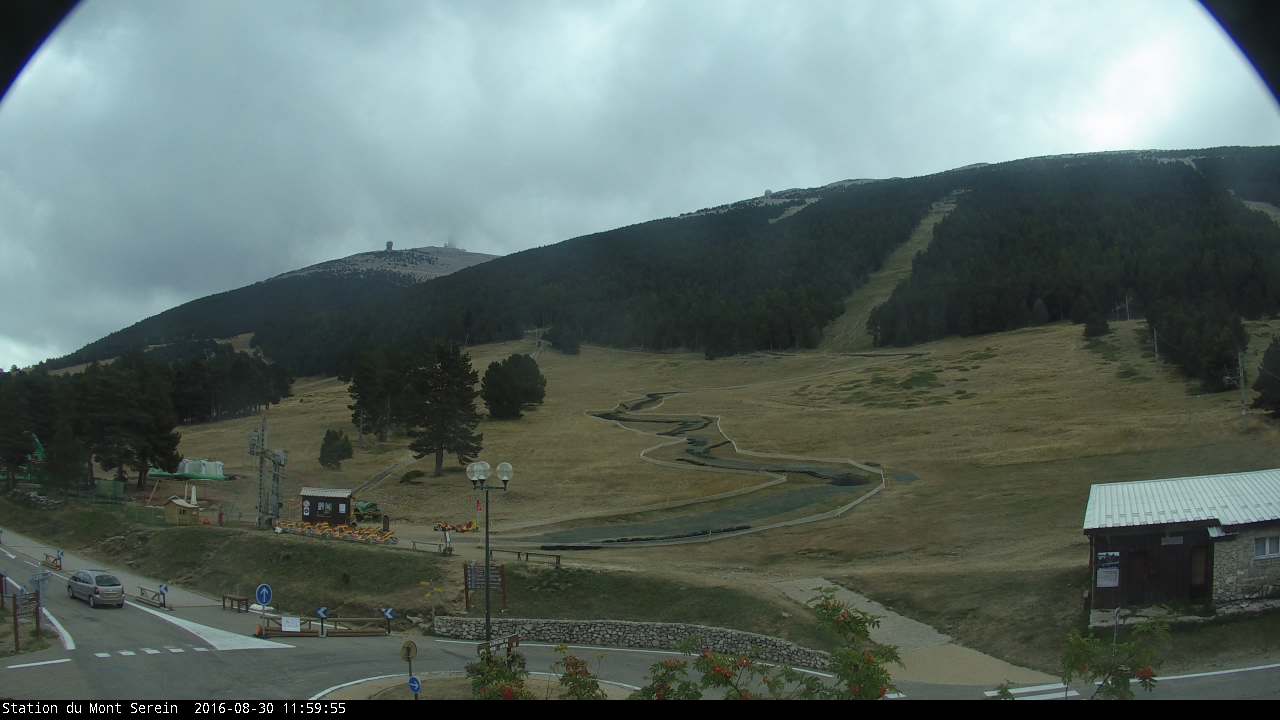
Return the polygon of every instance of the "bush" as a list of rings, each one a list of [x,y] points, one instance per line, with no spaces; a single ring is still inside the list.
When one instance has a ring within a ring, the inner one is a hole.
[[[339,469],[341,460],[353,458],[353,449],[350,441],[343,431],[326,430],[321,449],[319,461],[322,467],[330,469]]]
[[[1093,315],[1085,322],[1084,333],[1084,337],[1088,338],[1099,337],[1108,334],[1110,330],[1107,320],[1102,315]]]
[[[501,657],[485,650],[477,662],[469,664],[465,667],[466,674],[472,681],[473,698],[480,700],[509,700],[534,699],[533,693],[526,688],[526,680],[528,675],[525,658],[517,652]]]
[[[578,332],[575,330],[562,325],[558,325],[552,327],[545,336],[553,348],[565,354],[578,354],[580,350],[580,341]]]
[[[418,478],[424,477],[426,475],[425,471],[419,469],[415,469],[407,472],[403,475],[400,482],[403,483],[408,483]]]
[[[527,405],[541,403],[545,397],[545,380],[532,356],[520,354],[513,354],[501,362],[492,362],[487,370],[482,381],[481,395],[493,419],[514,419],[521,416],[521,409]]]

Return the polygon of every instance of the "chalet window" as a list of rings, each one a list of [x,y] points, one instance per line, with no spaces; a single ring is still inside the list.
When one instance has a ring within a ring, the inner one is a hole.
[[[1271,558],[1280,557],[1280,536],[1272,536],[1270,537],[1260,537],[1255,539],[1255,559]]]

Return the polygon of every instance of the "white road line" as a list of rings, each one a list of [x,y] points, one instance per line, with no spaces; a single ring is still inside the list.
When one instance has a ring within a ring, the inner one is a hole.
[[[179,648],[168,648],[169,652],[172,653],[183,653],[184,651],[183,649]]]
[[[59,635],[62,643],[67,651],[71,651],[76,649],[76,644],[72,636],[50,612],[45,608],[41,608],[41,611],[44,616],[54,628]]]
[[[1041,692],[1053,690],[1062,691],[1065,686],[1061,683],[1048,684],[1016,688],[1012,688],[1008,691],[1015,695],[1026,693]],[[998,691],[985,691],[986,697],[994,697],[998,695]]]
[[[1188,674],[1173,676],[1158,676],[1154,679],[1158,681],[1166,681],[1216,676],[1231,674],[1274,669],[1280,668],[1280,663],[1218,671]],[[1131,682],[1135,683],[1139,682],[1135,677]]]
[[[109,658],[111,657],[110,653],[100,652],[96,653],[95,652],[95,656],[101,658]]]
[[[71,658],[62,659],[38,662],[12,665],[7,666],[7,669],[15,669],[50,665],[71,662]]]
[[[148,648],[142,648],[142,651],[147,654],[150,655],[160,654],[160,651],[154,649]]]
[[[134,656],[137,654],[133,651],[126,650],[122,650],[117,653],[122,656]]]
[[[620,682],[597,679],[602,684],[607,684],[616,686],[635,691],[640,691],[640,687]],[[556,678],[562,677],[560,674],[530,671],[529,674],[532,675]]]
[[[275,648],[291,648],[295,646],[282,643],[260,639],[204,625],[188,620],[171,616],[154,609],[126,601],[126,604],[139,610],[151,614],[179,627],[195,635],[216,650],[266,649]]]
[[[1029,700],[1033,701],[1050,700],[1062,700],[1066,698],[1079,696],[1078,692],[1071,690],[1064,694],[1063,692],[1054,692],[1042,694],[1017,697],[1014,700]]]
[[[209,648],[200,647],[196,647],[192,649],[196,652],[209,652]]]
[[[354,685],[370,681],[406,675],[403,673],[396,673],[365,678],[348,682],[333,686],[310,697],[308,700],[318,700],[337,690]]]
[[[16,556],[6,550],[0,549],[0,552],[3,552],[10,559],[16,559]]]

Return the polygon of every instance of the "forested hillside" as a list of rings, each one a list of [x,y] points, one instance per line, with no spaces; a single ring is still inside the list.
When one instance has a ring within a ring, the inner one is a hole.
[[[765,204],[742,203],[724,210],[644,223],[507,256],[409,289],[403,296],[365,313],[354,311],[341,315],[312,315],[305,323],[271,324],[254,339],[268,356],[309,372],[329,369],[350,347],[435,337],[473,343],[516,338],[525,328],[554,325],[573,328],[584,341],[652,350],[683,347],[705,351],[710,356],[767,348],[814,347],[823,326],[843,310],[843,300],[903,241],[933,201],[944,195],[952,182],[945,175],[936,177],[797,192],[794,199]],[[353,328],[366,329],[362,336],[351,338]]]
[[[45,363],[47,368],[55,369],[83,363],[106,360],[152,346],[194,340],[221,338],[258,331],[264,324],[297,322],[313,314],[329,314],[354,305],[368,304],[399,295],[406,287],[423,280],[488,260],[491,256],[447,248],[417,248],[403,251],[365,253],[316,265],[248,286],[194,300],[141,321],[89,344],[75,352]]]
[[[1259,200],[1280,190],[1280,155],[1270,149],[1176,163],[1132,155],[1095,156],[1082,161],[1048,159],[1021,162],[975,172],[968,178],[970,193],[937,229],[932,246],[916,258],[912,275],[872,315],[868,325],[879,345],[908,345],[953,334],[966,335],[1006,330],[1036,323],[1067,319],[1079,322],[1108,315],[1128,298],[1128,312],[1145,315],[1161,337],[1160,351],[1208,386],[1220,386],[1235,364],[1235,354],[1245,341],[1239,317],[1254,318],[1280,309],[1280,229],[1264,215],[1245,208],[1231,193]]]
[[[1280,148],[1218,148],[1062,156],[974,166],[918,178],[834,183],[820,188],[791,190],[685,215],[611,230],[509,255],[416,285],[355,288],[325,274],[287,277],[188,304],[103,339],[60,361],[64,365],[174,339],[230,336],[253,329],[255,346],[293,374],[351,374],[355,357],[374,348],[428,348],[433,340],[473,343],[512,339],[534,327],[553,327],[557,337],[645,350],[694,349],[711,357],[753,350],[813,347],[845,301],[909,235],[933,202],[962,189],[957,209],[936,228],[935,239],[888,301],[873,312],[869,324],[879,345],[906,345],[945,336],[991,332],[1062,319],[1100,319],[1125,300],[1161,332],[1160,352],[1212,386],[1243,340],[1238,320],[1280,310],[1280,231],[1264,215],[1246,209],[1238,199],[1280,200]]]

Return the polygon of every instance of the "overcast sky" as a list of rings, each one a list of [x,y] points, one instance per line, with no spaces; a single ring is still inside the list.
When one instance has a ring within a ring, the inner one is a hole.
[[[699,2],[440,2],[85,0],[29,63],[0,108],[0,365],[25,364],[61,354],[180,302],[395,241],[397,248],[455,242],[468,250],[504,253],[778,190],[850,178],[912,176],[983,161],[1096,150],[1280,144],[1280,112],[1246,60],[1203,9],[1193,2],[888,2],[884,0]]]

